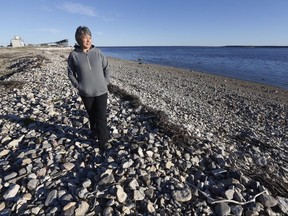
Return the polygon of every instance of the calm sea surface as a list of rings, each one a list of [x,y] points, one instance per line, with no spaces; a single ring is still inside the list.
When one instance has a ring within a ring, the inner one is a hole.
[[[150,63],[176,67],[189,69],[207,73],[214,74],[245,80],[271,85],[279,87],[288,90],[288,48],[258,48],[236,47],[100,47],[106,56],[109,56],[124,59],[137,61],[140,57],[143,63]]]

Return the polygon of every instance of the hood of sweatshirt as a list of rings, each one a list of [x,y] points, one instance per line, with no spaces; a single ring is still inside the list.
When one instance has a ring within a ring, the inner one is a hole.
[[[74,51],[79,52],[83,52],[83,51],[80,45],[74,45]],[[93,45],[91,45],[90,50],[94,48],[96,47]]]

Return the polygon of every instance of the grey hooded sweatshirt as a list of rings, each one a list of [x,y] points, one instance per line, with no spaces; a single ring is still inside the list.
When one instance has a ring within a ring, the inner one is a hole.
[[[80,47],[76,45],[74,50],[70,54],[68,58],[68,76],[74,87],[78,89],[80,95],[87,97],[93,97],[102,95],[108,92],[107,84],[110,82],[110,72],[108,62],[101,50],[93,46],[87,53],[83,52],[83,51]]]

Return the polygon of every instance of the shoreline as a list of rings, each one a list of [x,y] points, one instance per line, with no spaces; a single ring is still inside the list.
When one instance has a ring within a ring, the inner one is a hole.
[[[215,105],[219,106],[218,109],[223,108],[230,113],[228,105],[223,106],[223,99],[227,105],[230,101],[226,98],[231,96],[235,107],[240,102],[236,100],[242,100],[250,103],[255,102],[265,104],[269,107],[274,103],[280,106],[287,106],[288,102],[288,91],[276,87],[218,76],[219,75],[204,74],[200,72],[191,72],[190,70],[186,70],[175,68],[156,65],[143,64],[139,64],[136,62],[119,59],[115,59],[111,58],[112,66],[112,71],[116,71],[112,78],[116,81],[114,83],[125,89],[130,93],[138,96],[144,100],[144,104],[148,104],[154,108],[159,109],[157,100],[154,105],[149,100],[154,98],[161,100],[159,101],[169,106],[171,102],[170,114],[173,112],[173,108],[178,105],[187,109],[192,105],[199,105],[203,107]],[[180,99],[173,100],[173,97],[180,97]],[[165,92],[170,94],[166,95],[165,96]],[[191,114],[194,111],[190,110]],[[175,94],[171,94],[173,91]]]
[[[202,71],[198,71],[190,69],[178,67],[167,66],[159,64],[145,63],[140,63],[136,60],[127,60],[119,58],[111,57],[107,57],[113,61],[123,61],[123,63],[127,62],[128,63],[132,63],[136,65],[145,65],[153,67],[166,68],[167,72],[171,70],[177,73],[187,73],[186,76],[189,76],[190,73],[192,77],[199,76],[203,78],[203,79],[207,79],[215,82],[215,84],[226,84],[233,88],[234,85],[237,85],[234,87],[243,88],[244,91],[248,87],[247,91],[256,91],[264,94],[268,93],[278,93],[281,98],[285,99],[288,93],[288,89],[283,88],[276,86],[262,83],[235,78],[222,75],[213,74],[208,72]],[[273,95],[277,98],[278,96],[277,94]]]
[[[198,214],[211,213],[217,214],[286,213],[282,203],[288,202],[287,146],[288,140],[287,128],[288,92],[276,88],[228,79],[216,76],[156,65],[140,64],[136,62],[109,58],[112,73],[109,100],[109,123],[113,147],[107,154],[106,160],[102,160],[97,147],[93,147],[93,141],[87,139],[87,117],[80,99],[69,83],[66,73],[66,62],[68,51],[47,50],[25,52],[25,64],[20,64],[22,57],[10,63],[10,70],[18,72],[0,82],[2,100],[1,105],[0,162],[4,164],[1,169],[0,182],[1,191],[0,207],[4,206],[4,210],[27,211],[47,213],[53,209],[59,214],[68,211],[110,211],[124,214],[149,213],[161,213],[186,215],[194,213]],[[55,195],[57,191],[73,198],[65,201],[59,196]],[[45,192],[51,200],[37,195]],[[223,203],[214,202],[219,199],[227,200]],[[73,188],[65,183],[71,181]],[[28,204],[23,206],[19,199]],[[29,161],[30,168],[25,169]],[[85,192],[89,197],[82,197]],[[25,199],[29,194],[30,200]]]

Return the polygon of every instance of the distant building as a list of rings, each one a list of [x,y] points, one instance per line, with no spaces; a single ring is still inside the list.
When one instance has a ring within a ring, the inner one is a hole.
[[[24,42],[21,38],[20,36],[14,36],[13,40],[12,38],[11,41],[11,45],[13,48],[18,47],[24,47]]]
[[[31,47],[69,47],[68,39],[64,39],[59,41],[46,43],[36,44],[29,44],[26,46]],[[20,36],[14,36],[14,37],[11,41],[10,45],[7,46],[10,47],[14,47],[12,48],[19,47],[23,47],[25,46],[24,42],[21,38]]]
[[[57,41],[56,44],[59,46],[64,47],[68,47],[69,46],[68,39],[64,39],[64,40]]]
[[[56,42],[44,43],[40,44],[40,46],[45,47],[67,47],[69,46],[68,41],[68,39],[63,39],[65,40],[61,40]]]

